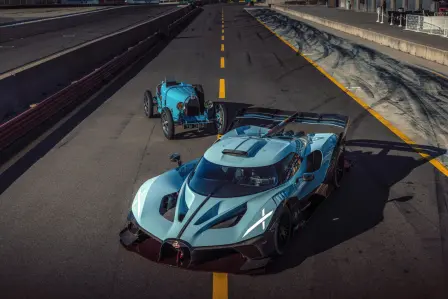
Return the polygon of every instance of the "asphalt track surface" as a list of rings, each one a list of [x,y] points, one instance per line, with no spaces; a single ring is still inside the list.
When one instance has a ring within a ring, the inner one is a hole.
[[[142,6],[141,10],[137,11],[132,7],[118,8],[120,15],[105,16],[100,13],[95,21],[73,27],[58,30],[57,28],[53,31],[7,42],[0,43],[0,70],[0,74],[56,53],[109,34],[150,19],[177,8],[171,4],[170,6]],[[40,26],[37,22],[35,26]],[[76,18],[76,16],[71,17]]]
[[[167,158],[171,152],[180,152],[184,161],[200,156],[217,137],[183,133],[177,140],[167,141],[163,136],[159,119],[150,120],[144,117],[142,102],[143,91],[147,88],[153,89],[165,75],[175,75],[177,79],[203,84],[206,96],[213,99],[219,96],[219,79],[225,79],[225,101],[234,106],[246,104],[306,111],[344,113],[353,119],[348,135],[350,155],[357,162],[345,179],[343,187],[319,208],[307,226],[295,239],[287,254],[267,269],[267,274],[258,276],[228,275],[228,298],[447,298],[444,289],[444,266],[440,226],[444,228],[438,206],[443,198],[447,182],[430,164],[408,149],[406,145],[311,65],[269,32],[238,5],[210,5],[152,61],[113,83],[100,105],[88,105],[53,134],[47,138],[0,176],[0,211],[0,289],[2,298],[212,298],[213,278],[212,273],[187,271],[153,263],[123,249],[118,243],[118,233],[123,225],[134,194],[145,180],[174,166]],[[215,298],[227,298],[226,287],[215,285]],[[221,9],[224,13],[225,33],[222,41]],[[430,154],[436,155],[439,150],[429,147]],[[226,60],[224,68],[220,67],[221,56]]]

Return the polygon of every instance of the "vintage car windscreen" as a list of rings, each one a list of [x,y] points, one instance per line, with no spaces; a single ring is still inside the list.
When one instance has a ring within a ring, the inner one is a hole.
[[[231,167],[219,165],[202,158],[189,182],[189,187],[195,192],[202,195],[207,195],[214,191],[213,197],[219,197],[223,198],[244,196],[268,190],[278,185],[279,177],[276,167],[272,165],[260,167]]]

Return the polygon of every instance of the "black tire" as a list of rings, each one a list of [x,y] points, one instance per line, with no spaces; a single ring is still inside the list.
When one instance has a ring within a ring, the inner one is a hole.
[[[146,90],[144,94],[144,109],[145,115],[149,118],[153,118],[154,116],[154,104],[152,94],[149,90]]]
[[[345,160],[344,151],[342,150],[339,154],[335,167],[332,174],[332,179],[331,183],[335,189],[336,189],[340,188],[341,184],[341,181],[343,177],[345,170],[344,164]]]
[[[214,107],[215,105],[216,121],[215,125],[217,133],[217,134],[222,135],[226,134],[226,130],[228,125],[227,109],[226,105],[222,104],[216,104],[215,102]],[[218,120],[218,113],[220,114]]]
[[[161,118],[162,130],[164,134],[167,139],[172,140],[174,137],[175,131],[174,127],[174,123],[171,111],[168,108],[164,107],[161,113]]]
[[[283,255],[291,239],[293,222],[292,224],[292,216],[289,208],[285,207],[283,209],[277,220],[278,222],[274,234],[274,255],[279,256]]]

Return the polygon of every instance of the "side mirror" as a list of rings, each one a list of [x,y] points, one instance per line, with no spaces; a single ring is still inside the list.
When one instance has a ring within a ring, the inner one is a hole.
[[[181,158],[180,154],[176,153],[174,153],[170,155],[170,161],[173,162],[177,162],[178,166],[181,166],[182,164]]]
[[[303,176],[303,181],[312,181],[314,178],[314,174],[310,173],[305,173]]]

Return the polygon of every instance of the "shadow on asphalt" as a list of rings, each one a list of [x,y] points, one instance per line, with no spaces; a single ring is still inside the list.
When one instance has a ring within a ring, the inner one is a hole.
[[[208,129],[200,130],[195,130],[183,131],[175,134],[174,139],[180,140],[185,139],[192,139],[203,138],[216,135],[216,132],[210,128],[211,129],[206,128]]]
[[[407,202],[413,199],[412,194],[390,199],[390,188],[405,178],[416,168],[428,162],[428,160],[415,153],[413,149],[405,143],[370,140],[349,140],[347,144],[348,151],[347,158],[354,162],[353,167],[345,176],[341,188],[322,203],[306,226],[295,235],[285,255],[274,260],[268,265],[263,274],[272,274],[281,272],[288,269],[297,267],[308,258],[328,250],[371,229],[383,221],[383,211],[386,205],[393,202],[399,205]],[[434,147],[417,145],[420,151],[434,158],[444,154],[446,150]],[[414,184],[411,182],[402,182],[406,184]]]
[[[198,35],[194,36],[194,35],[192,36],[184,36],[174,38],[176,39],[191,39],[199,38],[203,37]]]
[[[48,152],[78,125],[135,76],[150,62],[158,56],[178,34],[192,22],[195,18],[185,21],[185,25],[180,29],[173,31],[173,35],[168,38],[161,39],[143,58],[128,69],[121,73],[113,83],[108,85],[101,93],[95,96],[83,107],[67,120],[57,129],[42,140],[2,173],[0,175],[0,195],[36,162]],[[0,165],[4,164],[18,152],[23,149],[31,142],[37,139],[70,112],[77,108],[72,105],[59,112],[51,119],[35,129],[19,140],[11,147],[1,152]]]

